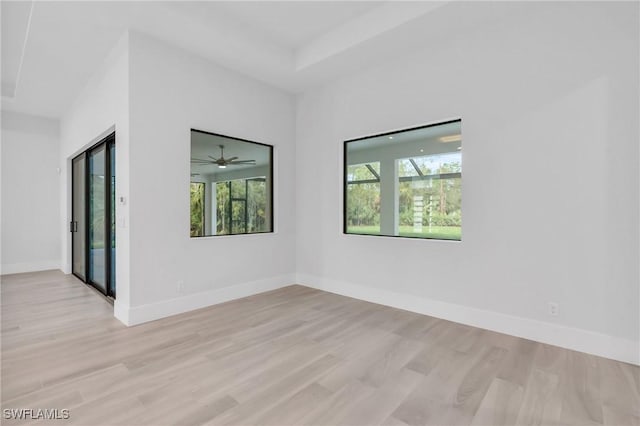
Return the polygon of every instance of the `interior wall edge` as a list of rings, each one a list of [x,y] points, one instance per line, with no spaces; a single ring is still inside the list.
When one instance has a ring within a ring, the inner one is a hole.
[[[176,298],[168,299],[157,302],[136,306],[128,306],[116,299],[114,306],[114,316],[125,325],[132,326],[159,319],[223,303],[229,301],[254,295],[288,286],[295,285],[296,274],[290,273],[268,278],[234,285],[208,291],[195,293]]]
[[[297,284],[369,302],[396,308],[476,327],[577,351],[636,365],[640,365],[640,342],[603,334],[583,329],[576,328],[520,317],[425,298],[403,293],[399,293],[348,282],[299,273],[296,277]]]

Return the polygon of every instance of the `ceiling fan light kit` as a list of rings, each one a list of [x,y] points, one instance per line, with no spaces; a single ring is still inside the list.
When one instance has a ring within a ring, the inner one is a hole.
[[[221,154],[219,158],[216,158],[208,154],[209,159],[202,159],[192,158],[191,161],[192,163],[201,164],[216,164],[221,169],[225,169],[229,165],[255,165],[257,161],[253,160],[239,160],[237,156],[232,157],[225,159],[224,156],[224,145],[219,145],[221,150]]]

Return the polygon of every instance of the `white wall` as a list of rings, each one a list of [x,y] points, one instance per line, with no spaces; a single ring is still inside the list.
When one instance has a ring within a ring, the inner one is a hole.
[[[299,96],[297,108],[296,168],[297,180],[297,270],[300,283],[602,355],[638,362],[639,309],[638,136],[638,3],[500,3],[492,4],[500,18],[471,28],[455,28],[436,43],[425,42],[425,48]],[[342,141],[349,139],[462,116],[463,154],[463,242],[456,242],[342,235]],[[549,301],[560,303],[560,314],[555,318],[546,313]],[[468,5],[469,13],[482,5]]]
[[[61,143],[60,160],[62,167],[61,193],[62,197],[61,212],[62,222],[59,227],[62,241],[63,271],[71,274],[71,237],[67,225],[71,218],[71,159],[90,147],[115,130],[116,134],[116,199],[126,197],[126,204],[116,203],[116,216],[118,225],[116,229],[116,291],[117,297],[116,308],[129,305],[129,205],[128,201],[129,185],[129,69],[128,34],[124,34],[112,51],[105,59],[103,66],[92,78],[61,121]]]
[[[56,120],[3,111],[1,136],[2,146],[2,220],[1,225],[2,263],[1,270],[2,274],[8,274],[60,268],[61,261],[59,223],[60,212],[59,189],[59,122]]]
[[[432,42],[426,38],[423,50],[400,54],[394,60],[300,95],[297,102],[288,94],[135,32],[124,37],[61,123],[62,199],[60,224],[64,270],[70,271],[68,223],[70,207],[68,168],[72,157],[115,128],[117,137],[117,196],[127,200],[117,206],[117,318],[133,324],[285,285],[297,282],[580,350],[637,362],[639,295],[638,199],[638,57],[628,53],[638,51],[637,3],[493,3],[496,19],[454,30]],[[342,140],[457,117],[463,118],[463,242],[456,242],[342,235]],[[190,239],[189,234],[190,128],[229,135],[274,145],[275,233],[268,234]],[[547,313],[548,301],[559,302],[561,315],[550,317]],[[460,3],[456,7],[472,12],[482,4]]]
[[[131,245],[131,305],[126,322],[135,323],[222,301],[226,299],[294,283],[295,274],[295,202],[294,197],[295,179],[294,160],[295,104],[292,96],[148,37],[132,33],[130,39],[131,175],[130,179]],[[200,238],[189,238],[190,132],[191,128],[218,133],[274,145],[274,165],[275,233],[269,234]]]

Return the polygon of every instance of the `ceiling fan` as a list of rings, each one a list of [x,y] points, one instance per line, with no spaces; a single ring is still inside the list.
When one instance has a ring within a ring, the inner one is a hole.
[[[216,164],[220,168],[225,168],[229,165],[255,165],[257,161],[253,160],[238,160],[238,157],[224,158],[224,145],[219,145],[221,152],[220,158],[216,158],[208,154],[209,159],[202,159],[192,158],[191,162],[195,164]]]

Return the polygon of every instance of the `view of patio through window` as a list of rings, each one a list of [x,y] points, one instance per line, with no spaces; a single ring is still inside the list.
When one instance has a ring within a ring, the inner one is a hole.
[[[273,146],[196,130],[191,130],[191,182],[190,197],[191,237],[261,233],[273,232],[272,194],[273,182],[272,162],[273,158]]]
[[[216,183],[216,220],[217,235],[264,232],[267,223],[266,216],[266,176],[235,180]]]
[[[190,236],[201,236],[205,235],[205,183],[201,182],[191,182],[190,189],[190,201],[191,223]]]
[[[350,234],[378,235],[436,239],[461,240],[462,232],[462,197],[461,120],[454,121],[345,142],[345,207],[344,232]]]

